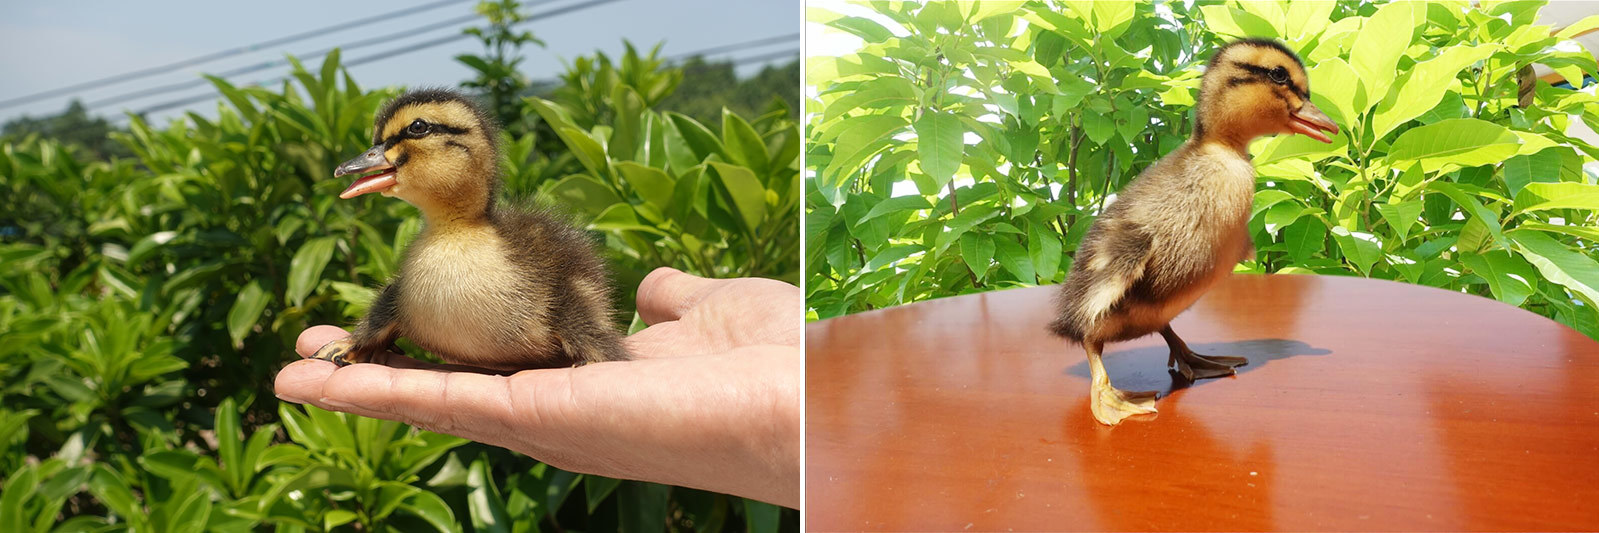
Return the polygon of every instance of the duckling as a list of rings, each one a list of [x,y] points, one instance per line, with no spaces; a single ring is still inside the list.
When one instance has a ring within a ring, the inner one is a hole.
[[[1056,300],[1057,313],[1048,330],[1085,347],[1091,370],[1091,409],[1098,422],[1113,426],[1129,416],[1155,413],[1155,392],[1127,392],[1112,387],[1100,358],[1104,344],[1159,332],[1170,347],[1169,365],[1188,381],[1235,374],[1235,367],[1247,364],[1246,358],[1198,355],[1173,331],[1170,322],[1231,271],[1234,264],[1255,254],[1248,227],[1256,180],[1246,147],[1253,138],[1280,133],[1298,133],[1328,143],[1339,128],[1310,101],[1308,81],[1302,62],[1293,51],[1273,40],[1247,39],[1229,43],[1214,54],[1202,78],[1193,136],[1184,144],[1143,171],[1089,227]]]
[[[362,175],[339,195],[344,200],[371,193],[402,199],[418,208],[424,220],[423,230],[404,253],[397,275],[385,286],[351,336],[322,347],[313,357],[343,364],[374,361],[380,350],[393,350],[395,340],[404,337],[450,362],[504,371],[629,359],[613,318],[609,277],[588,236],[552,213],[496,202],[499,186],[499,127],[480,105],[460,93],[439,89],[411,90],[384,105],[376,116],[372,149],[336,167],[333,176]]]

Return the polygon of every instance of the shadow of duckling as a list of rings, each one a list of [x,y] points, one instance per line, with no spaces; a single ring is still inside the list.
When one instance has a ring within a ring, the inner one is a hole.
[[[1166,345],[1156,345],[1106,352],[1103,361],[1112,383],[1119,389],[1140,391],[1155,390],[1163,398],[1178,390],[1218,380],[1204,379],[1191,382],[1169,368],[1167,363],[1170,350]],[[1235,369],[1237,374],[1242,375],[1263,367],[1269,362],[1304,355],[1320,356],[1330,354],[1330,350],[1314,347],[1302,341],[1279,339],[1255,339],[1232,342],[1193,344],[1189,345],[1197,354],[1239,356],[1248,359],[1248,364]],[[1085,359],[1066,369],[1066,373],[1086,379],[1090,378],[1089,362]]]

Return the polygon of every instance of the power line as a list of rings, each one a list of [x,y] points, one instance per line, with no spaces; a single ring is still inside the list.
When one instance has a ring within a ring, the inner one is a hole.
[[[330,32],[356,29],[370,23],[429,10],[439,7],[464,2],[468,0],[442,0],[430,3],[316,29],[257,43],[202,55],[168,64],[129,72],[1,101],[0,109],[86,89],[91,89],[147,77],[232,56],[251,52],[261,49],[324,35]]]
[[[785,35],[775,36],[715,47],[693,52],[677,55],[667,58],[667,61],[679,61],[698,56],[710,55],[730,51],[736,51],[761,46],[792,41],[797,41],[800,37],[799,32]]]
[[[342,63],[343,67],[348,68],[440,45],[470,37],[472,35],[461,33],[384,51],[365,57]],[[607,3],[615,2],[621,0],[591,0],[581,3],[553,9],[545,12],[531,15],[526,19],[513,25],[524,24]],[[140,110],[134,113],[142,115],[182,106],[214,98],[217,93],[213,90],[206,93],[158,104]],[[259,80],[246,85],[262,85],[281,82],[290,78],[288,75],[275,78]],[[112,120],[125,119],[127,115],[119,115]],[[554,0],[545,0],[539,3],[547,3]]]
[[[216,95],[216,91],[207,92],[145,108],[135,113],[141,115],[162,111],[173,108],[214,99]],[[735,67],[747,64],[768,62],[775,59],[782,59],[788,57],[798,58],[799,49],[791,49],[761,55],[729,60]],[[752,46],[734,49],[731,44],[723,46],[674,56],[685,58],[705,55],[710,52],[746,49]],[[265,85],[269,83],[279,83],[289,78],[289,75],[278,78],[258,81],[249,85]],[[561,84],[559,80],[530,81],[530,86],[544,86]],[[125,120],[128,115],[116,115],[106,120],[110,121]],[[769,38],[741,44],[777,42]]]
[[[738,66],[748,64],[769,62],[778,59],[789,58],[798,59],[800,50],[796,48],[793,49],[775,52],[762,55],[743,58],[732,60],[733,65]]]
[[[427,41],[408,47],[399,48],[384,52],[345,63],[344,66],[349,67],[373,62],[422,49],[440,45],[470,37],[470,35],[463,33]],[[554,9],[540,14],[530,15],[527,19],[514,24],[512,26],[520,25],[551,17],[600,5],[615,2],[620,0],[592,0],[582,3]]]
[[[385,35],[324,48],[320,50],[300,54],[295,57],[310,57],[323,56],[335,49],[346,51],[390,41],[395,39],[472,21],[477,18],[476,14],[421,26]],[[132,92],[86,103],[85,108],[93,109],[171,92],[208,85],[209,81],[203,77],[192,80]],[[671,57],[666,61],[679,61],[698,55],[706,55],[798,40],[801,34],[795,33],[730,44]],[[285,58],[214,74],[225,79],[238,75],[259,71],[288,64]],[[406,53],[412,49],[396,49],[348,62],[344,66],[348,67],[373,62]],[[440,44],[461,38],[461,34],[418,44],[419,48]],[[541,0],[528,5],[533,6],[550,3],[555,0]]]
[[[323,56],[335,49],[343,51],[352,50],[391,41],[395,39],[432,31],[472,21],[480,17],[473,14],[447,20],[439,23],[432,23],[380,36],[350,42],[296,55],[296,57],[312,57]],[[197,78],[192,80],[134,91],[89,102],[85,106],[91,109],[205,85],[209,82],[204,78]],[[287,59],[275,59],[214,74],[215,76],[225,78],[283,66],[289,63]],[[554,0],[545,0],[537,3],[546,3]]]

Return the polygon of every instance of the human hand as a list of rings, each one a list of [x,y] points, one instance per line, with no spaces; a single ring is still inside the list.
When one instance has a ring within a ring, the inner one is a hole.
[[[275,385],[279,399],[404,423],[507,448],[569,471],[711,490],[797,508],[800,500],[800,422],[803,361],[800,342],[804,298],[798,288],[778,281],[754,278],[719,280],[702,278],[662,267],[645,278],[638,289],[638,313],[649,327],[625,340],[636,361],[598,363],[574,368],[529,370],[503,377],[455,365],[437,365],[393,354],[384,365],[362,363],[339,368],[326,361],[306,359],[289,364],[277,374]],[[315,326],[301,333],[296,350],[303,358],[349,332],[332,326]]]

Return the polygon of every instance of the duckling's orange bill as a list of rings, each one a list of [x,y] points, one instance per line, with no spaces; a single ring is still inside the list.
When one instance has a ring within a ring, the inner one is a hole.
[[[395,176],[395,166],[387,160],[381,144],[373,147],[359,156],[338,166],[334,172],[334,177],[378,171],[377,173],[360,177],[339,195],[343,200],[364,194],[386,190],[397,184]]]
[[[1290,115],[1290,129],[1296,133],[1300,133],[1325,143],[1331,143],[1330,134],[1337,134],[1338,126],[1312,103],[1306,101],[1301,108]]]

